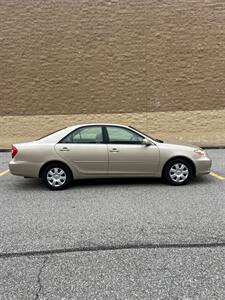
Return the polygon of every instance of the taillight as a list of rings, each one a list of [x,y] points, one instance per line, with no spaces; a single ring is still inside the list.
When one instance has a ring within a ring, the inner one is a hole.
[[[12,144],[11,155],[12,153],[12,158],[14,158],[18,152],[18,149],[13,145]]]

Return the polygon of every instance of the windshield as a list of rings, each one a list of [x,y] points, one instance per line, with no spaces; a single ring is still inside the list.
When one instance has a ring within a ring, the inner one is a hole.
[[[132,126],[129,126],[130,128],[135,130],[140,133],[148,137],[154,141],[161,143],[163,143],[163,141],[159,139],[154,138],[144,133]]]

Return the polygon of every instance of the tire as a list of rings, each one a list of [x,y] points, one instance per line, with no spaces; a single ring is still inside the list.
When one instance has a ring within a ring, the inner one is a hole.
[[[168,184],[178,186],[187,184],[192,178],[194,174],[193,169],[191,163],[187,160],[177,158],[179,159],[174,159],[168,162],[165,167],[163,171],[163,178]]]
[[[71,183],[73,178],[72,174],[70,170],[66,165],[59,163],[52,163],[45,168],[42,174],[42,179],[45,185],[51,190],[62,190],[68,187]]]

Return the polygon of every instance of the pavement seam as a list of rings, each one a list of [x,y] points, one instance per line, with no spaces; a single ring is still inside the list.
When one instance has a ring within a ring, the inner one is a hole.
[[[125,250],[152,249],[172,249],[195,248],[212,248],[225,247],[225,242],[218,243],[214,242],[211,243],[193,243],[187,244],[189,243],[165,244],[138,244],[140,245],[131,244],[115,246],[108,246],[86,247],[74,248],[60,249],[44,250],[36,251],[18,252],[4,253],[0,253],[0,259],[3,259],[19,257],[30,257],[61,254],[72,253],[92,252],[105,251],[110,251]]]
[[[38,289],[35,295],[35,296],[34,300],[36,300],[40,299],[40,295],[43,290],[43,286],[41,282],[41,275],[47,263],[48,257],[45,257],[41,266],[38,273],[37,278]]]

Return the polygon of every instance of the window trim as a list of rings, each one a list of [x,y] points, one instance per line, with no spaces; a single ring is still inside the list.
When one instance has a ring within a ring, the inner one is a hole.
[[[103,128],[105,132],[106,140],[107,144],[111,144],[126,145],[143,145],[143,143],[134,142],[132,143],[127,142],[127,143],[110,142],[109,136],[108,132],[107,127],[113,127],[126,130],[131,132],[139,136],[144,139],[145,139],[145,136],[142,135],[135,131],[130,128],[121,126],[113,125],[107,125],[103,126]]]
[[[61,139],[58,143],[59,144],[64,144],[62,143],[69,144],[87,144],[94,145],[101,144],[105,144],[106,138],[104,134],[103,126],[101,125],[84,125],[86,126],[81,126],[73,130]],[[87,142],[83,143],[68,143],[62,141],[67,138],[70,135],[74,133],[78,130],[85,128],[89,128],[90,127],[100,127],[102,131],[103,141],[98,143],[85,143]]]

